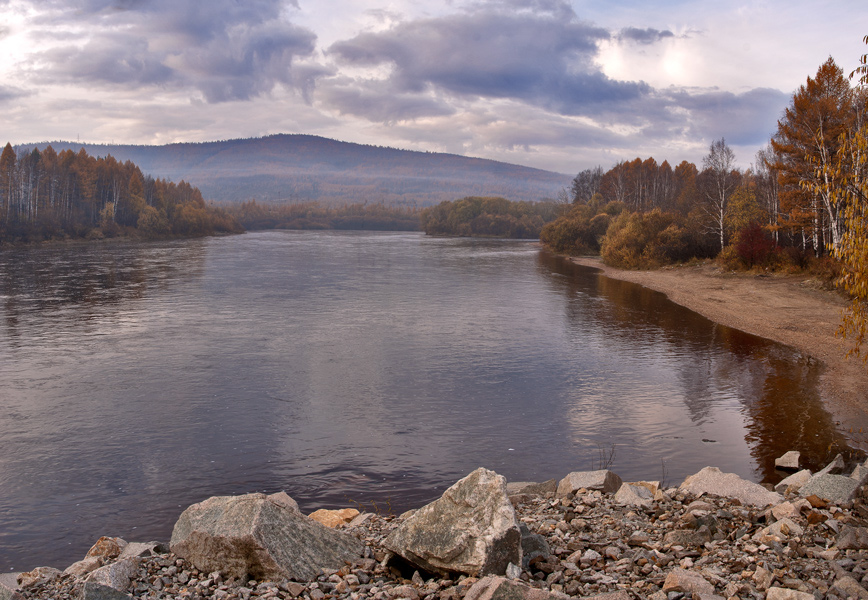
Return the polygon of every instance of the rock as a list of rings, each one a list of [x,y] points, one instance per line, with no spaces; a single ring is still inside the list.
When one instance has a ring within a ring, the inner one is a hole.
[[[328,527],[332,528],[349,523],[360,514],[358,510],[350,508],[334,510],[321,509],[311,513],[308,517]]]
[[[853,527],[845,526],[836,539],[835,547],[841,550],[854,549],[861,550],[868,549],[868,528],[862,527]]]
[[[559,596],[549,592],[531,587],[523,583],[512,581],[503,577],[488,576],[481,579],[471,586],[464,597],[464,600],[559,600]]]
[[[544,537],[538,534],[532,533],[524,523],[519,523],[521,535],[522,563],[521,564],[523,568],[527,569],[531,560],[540,557],[547,559],[550,555],[551,551],[549,545]]]
[[[838,591],[843,598],[856,598],[860,600],[868,600],[868,591],[858,582],[853,578],[849,576],[845,576],[836,580],[833,585],[833,589]]]
[[[814,595],[812,594],[791,589],[776,587],[772,587],[768,589],[766,596],[766,600],[814,600]]]
[[[788,451],[782,456],[776,459],[775,460],[775,468],[778,469],[788,471],[798,471],[799,469],[800,452],[796,451]]]
[[[859,488],[859,482],[847,476],[817,473],[799,490],[799,494],[804,497],[814,495],[824,499],[834,504],[841,505],[847,504],[853,500]]]
[[[763,536],[774,536],[782,540],[786,540],[792,536],[801,537],[804,533],[804,529],[787,517],[777,521],[771,525],[763,529],[760,533],[756,534],[755,539],[759,540]]]
[[[128,543],[120,537],[108,537],[104,536],[99,538],[95,544],[90,548],[85,557],[99,557],[105,560],[109,560],[117,558]]]
[[[583,598],[583,600],[632,600],[632,596],[625,590],[620,590],[618,591],[594,595]]]
[[[100,584],[125,593],[129,589],[131,580],[137,576],[138,572],[139,559],[130,556],[99,568],[93,571],[87,576],[86,581]]]
[[[419,509],[395,528],[382,543],[385,547],[425,570],[442,574],[463,573],[473,576],[503,575],[509,563],[522,564],[521,533],[514,509],[507,496],[505,479],[491,470],[480,468],[454,484],[437,500]]]
[[[89,573],[102,566],[103,562],[102,558],[97,556],[93,556],[76,562],[66,568],[63,572],[64,575],[71,575],[77,578],[82,578]]]
[[[119,558],[138,557],[145,557],[160,553],[159,547],[163,544],[153,541],[144,543],[136,542],[128,543],[123,549],[118,557]]]
[[[844,470],[845,465],[842,454],[839,453],[828,465],[821,470],[816,473],[816,475],[831,474],[835,474],[840,473]]]
[[[578,490],[584,488],[590,490],[599,490],[605,493],[616,493],[623,483],[620,477],[614,473],[608,470],[597,470],[599,471],[571,472],[559,482],[556,494],[560,497],[564,497],[574,493]]]
[[[273,501],[283,505],[295,512],[300,512],[299,506],[295,500],[288,495],[284,490],[280,492],[274,493],[269,495],[268,498]]]
[[[302,581],[314,579],[323,568],[340,569],[347,562],[361,556],[362,544],[356,538],[328,528],[292,510],[284,503],[270,498],[264,494],[249,494],[242,496],[213,497],[189,507],[183,512],[174,526],[170,546],[173,553],[186,559],[200,570],[206,572],[219,571],[226,577],[265,579],[293,579]]]
[[[864,465],[857,465],[852,473],[851,473],[850,477],[858,482],[860,486],[868,484],[868,466]]]
[[[17,591],[18,586],[17,579],[18,573],[4,573],[0,575],[0,600],[23,600],[23,596]]]
[[[705,493],[728,498],[735,498],[745,505],[760,507],[778,504],[784,500],[780,494],[767,490],[760,485],[743,479],[736,474],[722,473],[717,467],[706,467],[697,473],[686,478],[678,490],[698,496]]]
[[[666,533],[664,537],[664,544],[684,546],[701,546],[711,541],[712,537],[710,531],[707,527],[703,527],[697,530],[677,530]]]
[[[556,493],[558,483],[556,479],[551,479],[542,483],[528,482],[507,482],[507,491],[510,496],[516,494],[542,496],[548,493]]]
[[[812,475],[809,470],[805,469],[797,472],[785,478],[775,486],[775,491],[782,494],[790,492],[791,493],[797,492],[811,479]]]
[[[753,580],[759,590],[767,590],[772,586],[775,577],[773,573],[761,566],[757,566],[752,577]]]
[[[804,499],[800,500],[798,505],[791,502],[785,502],[773,507],[770,511],[776,520],[780,520],[785,518],[790,519],[795,519],[800,516],[802,503],[809,508],[810,506]]]
[[[85,582],[82,587],[80,595],[80,600],[128,600],[134,597],[110,587],[93,582]]]
[[[649,508],[653,505],[654,499],[653,494],[647,487],[624,483],[619,489],[614,498],[615,502],[623,506],[631,506]]]
[[[680,568],[674,568],[666,577],[663,584],[663,591],[667,593],[673,591],[684,592],[688,592],[692,594],[714,594],[714,586],[703,578],[700,574]]]
[[[37,568],[27,572],[20,573],[17,577],[17,583],[19,588],[23,589],[35,585],[55,580],[61,576],[62,572],[57,569],[50,567],[37,567]]]

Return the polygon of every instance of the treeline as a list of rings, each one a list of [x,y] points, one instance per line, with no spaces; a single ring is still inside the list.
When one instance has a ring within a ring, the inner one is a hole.
[[[561,210],[561,206],[553,202],[544,202],[511,201],[498,197],[466,197],[456,201],[445,201],[435,206],[422,209],[420,216],[420,224],[423,231],[429,235],[474,236],[487,237],[503,237],[523,239],[534,239],[539,237],[543,226],[557,217]]]
[[[323,230],[327,229],[344,230],[401,231],[419,231],[419,211],[413,208],[406,208],[376,204],[357,203],[338,207],[329,207],[316,202],[294,203],[260,203],[254,199],[239,204],[227,206],[226,212],[248,230],[281,229]]]
[[[803,267],[812,260],[837,255],[848,235],[847,212],[854,202],[865,202],[854,189],[868,180],[864,151],[854,141],[865,130],[868,113],[868,94],[863,86],[854,88],[831,58],[794,95],[767,147],[758,152],[752,167],[743,171],[735,167],[735,155],[723,138],[712,143],[700,167],[685,161],[673,168],[665,161],[659,165],[654,158],[620,162],[606,172],[600,167],[583,171],[574,178],[569,192],[572,208],[541,231],[541,240],[555,251],[573,254],[600,253],[609,264],[629,268],[651,267],[687,259],[719,256],[728,266]],[[851,192],[841,193],[848,185]]]
[[[64,238],[94,238],[130,235],[141,237],[200,236],[223,232],[241,232],[241,226],[223,210],[206,204],[199,190],[183,181],[178,184],[144,175],[139,167],[129,161],[122,163],[110,156],[98,158],[89,155],[83,150],[76,153],[68,149],[57,154],[50,145],[42,151],[35,149],[18,156],[8,143],[0,155],[0,243],[20,241],[24,242]]]

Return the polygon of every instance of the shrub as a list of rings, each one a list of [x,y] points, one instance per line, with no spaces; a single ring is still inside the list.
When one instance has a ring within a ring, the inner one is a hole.
[[[755,266],[767,263],[773,252],[776,244],[767,231],[758,222],[752,222],[738,232],[735,249],[739,257],[749,269]]]

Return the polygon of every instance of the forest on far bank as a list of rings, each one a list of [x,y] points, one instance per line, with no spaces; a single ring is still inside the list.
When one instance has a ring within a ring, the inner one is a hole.
[[[41,151],[36,149],[18,156],[8,143],[0,155],[0,244],[36,242],[46,240],[72,238],[99,239],[107,237],[127,236],[147,238],[204,236],[219,233],[237,233],[244,229],[222,209],[206,203],[198,189],[183,181],[177,184],[143,174],[139,167],[130,162],[121,163],[110,156],[97,158],[89,155],[83,150],[76,153],[68,150],[58,153],[50,146]]]

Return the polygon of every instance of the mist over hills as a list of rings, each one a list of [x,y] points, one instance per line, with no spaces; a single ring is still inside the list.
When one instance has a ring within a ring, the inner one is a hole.
[[[280,134],[266,137],[197,143],[177,143],[159,146],[45,142],[17,146],[16,152],[51,146],[58,152],[68,149],[78,152],[82,148],[93,157],[111,155],[119,161],[133,161],[145,174],[178,182],[183,180],[199,188],[207,200],[223,203],[250,200],[290,203],[316,201],[332,205],[362,202],[421,207],[467,196],[502,196],[508,199],[533,201],[555,197],[560,189],[569,185],[572,176],[496,161],[449,154],[412,151],[342,142],[317,136]]]

